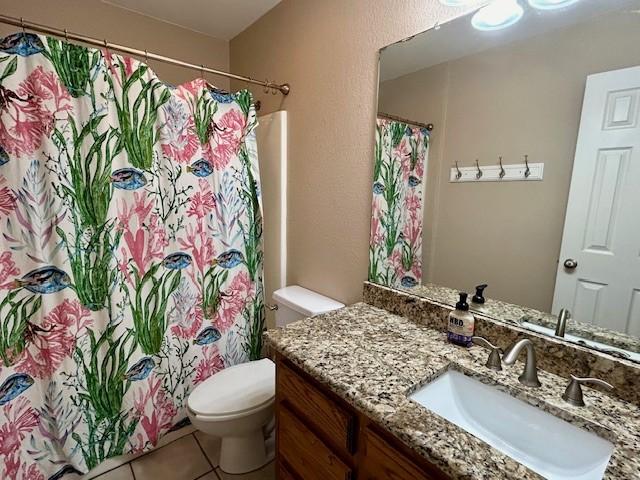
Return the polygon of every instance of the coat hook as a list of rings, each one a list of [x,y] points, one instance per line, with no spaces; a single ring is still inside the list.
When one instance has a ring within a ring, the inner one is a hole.
[[[456,160],[455,165],[457,171],[456,176],[456,180],[460,180],[463,174],[462,173],[460,169],[459,168],[458,163]]]
[[[525,164],[526,168],[524,173],[524,177],[527,178],[529,177],[531,173],[530,168],[528,162],[528,155],[525,155]]]
[[[500,167],[499,178],[502,179],[503,179],[506,174],[505,170],[503,166],[502,160],[502,156],[499,156],[499,163]]]
[[[476,159],[475,164],[476,162],[477,172],[475,177],[479,180],[483,176],[483,172],[480,168],[478,159]]]

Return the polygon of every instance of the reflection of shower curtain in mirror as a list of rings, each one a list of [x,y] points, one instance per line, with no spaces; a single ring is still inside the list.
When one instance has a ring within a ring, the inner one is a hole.
[[[426,129],[383,118],[377,118],[370,247],[369,281],[391,286],[411,287],[420,283],[422,275],[422,246],[424,181],[429,142],[429,133]]]
[[[0,479],[41,480],[86,472],[112,456],[149,450],[168,432],[185,425],[187,398],[193,387],[223,368],[260,357],[263,319],[262,274],[262,218],[255,129],[257,119],[249,91],[232,94],[209,87],[202,78],[173,88],[166,85],[145,64],[133,59],[30,34],[20,33],[0,39],[0,334]]]

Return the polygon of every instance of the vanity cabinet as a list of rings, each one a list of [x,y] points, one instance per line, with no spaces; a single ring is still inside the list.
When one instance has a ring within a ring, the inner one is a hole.
[[[277,428],[276,435],[278,480],[439,480],[448,478],[435,467],[411,451],[398,440],[365,416],[357,412],[342,399],[280,355],[276,355],[276,412]]]
[[[426,470],[420,467],[409,458],[393,447],[389,443],[383,436],[377,433],[371,427],[367,427],[364,434],[366,449],[365,461],[359,478],[363,480],[435,480],[446,477],[438,476],[434,469]]]

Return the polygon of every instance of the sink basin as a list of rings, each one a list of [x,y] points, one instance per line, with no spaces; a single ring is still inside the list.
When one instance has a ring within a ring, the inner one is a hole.
[[[513,459],[548,479],[600,480],[603,476],[614,447],[612,443],[515,398],[510,395],[455,371],[450,370],[409,397],[414,401],[477,437]]]

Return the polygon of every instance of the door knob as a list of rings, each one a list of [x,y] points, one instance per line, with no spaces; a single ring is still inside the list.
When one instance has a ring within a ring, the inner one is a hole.
[[[578,264],[579,263],[575,260],[570,258],[568,259],[566,259],[563,264],[566,269],[572,270],[576,268]]]

